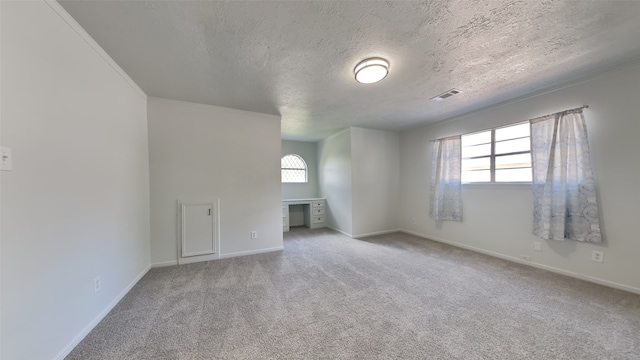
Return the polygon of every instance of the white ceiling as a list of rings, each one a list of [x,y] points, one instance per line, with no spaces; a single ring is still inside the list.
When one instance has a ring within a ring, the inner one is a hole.
[[[497,103],[591,75],[640,58],[640,1],[597,1],[434,0],[426,2],[260,1],[60,1],[64,7],[148,95],[272,114],[282,115],[282,136],[286,139],[317,141],[338,130],[351,125],[388,130],[401,131],[442,120]],[[354,81],[353,69],[359,61],[372,56],[387,58],[391,64],[389,76],[378,84],[364,85]],[[441,102],[427,100],[453,87],[463,90],[462,94]]]

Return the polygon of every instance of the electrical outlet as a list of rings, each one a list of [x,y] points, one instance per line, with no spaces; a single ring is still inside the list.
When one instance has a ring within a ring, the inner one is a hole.
[[[521,260],[530,261],[531,261],[531,256],[522,254],[521,253],[520,258]]]
[[[604,259],[604,251],[594,250],[592,252],[592,259],[593,261],[603,263]]]
[[[257,239],[257,231],[251,231],[251,239]]]
[[[533,246],[535,251],[542,251],[541,248],[541,242],[535,241],[534,242],[534,246]]]
[[[0,147],[0,170],[7,171],[11,171],[12,169],[12,153],[11,148],[7,147]]]
[[[98,293],[101,289],[101,279],[98,275],[98,277],[94,278],[93,283],[93,288],[94,294]]]
[[[412,224],[416,224],[417,223],[416,218],[412,218],[411,221]]]

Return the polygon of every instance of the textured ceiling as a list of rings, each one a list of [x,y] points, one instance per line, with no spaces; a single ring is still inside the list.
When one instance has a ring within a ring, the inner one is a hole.
[[[372,128],[400,131],[439,121],[490,105],[584,77],[640,58],[640,1],[514,1],[436,0],[427,2],[259,1],[60,1],[64,7],[148,95],[265,113],[282,115],[282,138],[315,141],[347,126],[354,125]],[[360,60],[374,56],[386,58],[391,64],[389,76],[380,83],[365,86],[354,81],[353,69]],[[453,87],[463,90],[462,94],[441,102],[427,100]]]

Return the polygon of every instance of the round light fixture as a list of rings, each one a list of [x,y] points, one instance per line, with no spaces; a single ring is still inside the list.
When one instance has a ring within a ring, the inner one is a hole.
[[[388,73],[389,63],[387,60],[380,58],[370,58],[362,61],[354,68],[355,78],[358,82],[366,84],[373,83],[380,81],[386,77]]]

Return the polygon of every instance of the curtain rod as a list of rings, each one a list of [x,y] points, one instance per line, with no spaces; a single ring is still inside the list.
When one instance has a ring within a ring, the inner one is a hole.
[[[521,123],[522,123],[539,119],[545,117],[554,115],[560,113],[566,113],[574,111],[581,110],[587,108],[589,108],[589,105],[585,105],[571,109],[557,112],[548,114],[546,115],[536,117],[532,119],[526,120],[521,122],[517,122],[510,125],[514,125],[516,124]],[[434,139],[428,141],[432,142],[451,138],[455,138],[460,136],[463,135],[462,133],[461,135],[457,135]],[[485,129],[481,130],[475,131],[467,134],[472,134],[474,133],[481,132],[489,130],[496,128],[497,127],[493,127]],[[509,125],[505,125],[505,126],[509,126]],[[498,126],[501,127],[503,126]]]
[[[452,135],[454,136],[449,136],[441,138],[429,140],[429,141],[434,142],[436,141],[450,139],[461,138],[461,135]]]
[[[589,108],[589,106],[588,105],[584,105],[579,107],[567,110],[565,110],[540,116],[537,117],[529,120],[530,121],[538,119],[545,117],[552,116],[561,113],[567,113],[575,111],[584,109],[585,108]]]

